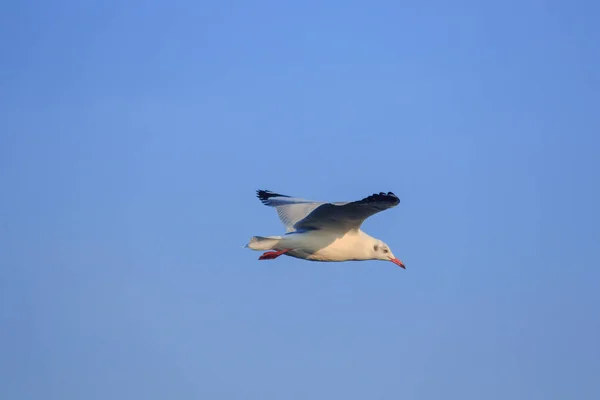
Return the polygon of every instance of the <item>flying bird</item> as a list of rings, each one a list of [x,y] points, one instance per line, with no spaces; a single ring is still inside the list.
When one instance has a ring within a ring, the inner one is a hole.
[[[396,206],[401,202],[393,192],[374,194],[360,200],[349,202],[322,202],[292,197],[266,190],[257,190],[257,196],[263,204],[275,208],[287,232],[281,236],[253,236],[245,247],[258,251],[270,250],[260,256],[258,260],[271,260],[283,255],[311,261],[331,262],[377,260],[390,261],[405,269],[404,263],[394,256],[388,245],[382,241],[367,234],[361,230],[362,223],[370,216]]]

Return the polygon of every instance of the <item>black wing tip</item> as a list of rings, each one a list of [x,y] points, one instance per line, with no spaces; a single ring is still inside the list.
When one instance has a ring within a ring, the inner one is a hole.
[[[370,196],[362,200],[365,202],[380,202],[389,203],[392,205],[398,205],[400,202],[400,198],[392,192],[391,191],[386,193],[384,192],[377,193]]]
[[[260,189],[256,191],[257,196],[263,203],[268,202],[269,199],[273,197],[291,197],[289,196],[288,196],[273,192],[272,191]]]

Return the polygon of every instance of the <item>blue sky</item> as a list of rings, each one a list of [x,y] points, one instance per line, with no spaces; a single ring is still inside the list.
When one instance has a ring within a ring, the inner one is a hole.
[[[600,32],[597,28],[600,5],[593,1],[445,2],[269,1],[59,2],[11,2],[0,5],[0,184],[0,272],[0,397],[8,399],[366,399],[596,399],[600,397],[599,229]],[[258,187],[320,200],[349,201],[382,191],[393,191],[403,200],[399,207],[369,219],[362,229],[388,243],[408,269],[377,261],[325,264],[280,257],[275,261],[257,261],[260,253],[241,248],[252,235],[276,235],[283,231],[274,211],[260,204],[253,193]]]

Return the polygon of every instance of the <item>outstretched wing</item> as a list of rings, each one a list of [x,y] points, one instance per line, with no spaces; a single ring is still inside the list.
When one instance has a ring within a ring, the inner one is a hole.
[[[400,199],[392,192],[385,193],[381,192],[357,201],[344,203],[323,203],[316,207],[305,217],[294,224],[293,228],[297,230],[305,230],[318,229],[344,232],[355,229],[359,229],[363,222],[369,217],[380,212],[396,206],[400,203]]]
[[[287,232],[292,232],[296,230],[294,227],[298,221],[302,220],[314,210],[325,203],[321,202],[292,197],[266,190],[257,190],[257,196],[261,201],[264,204],[275,208],[280,219],[285,227]]]

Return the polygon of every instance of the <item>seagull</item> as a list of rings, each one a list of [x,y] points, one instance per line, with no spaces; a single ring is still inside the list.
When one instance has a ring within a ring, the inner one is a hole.
[[[283,236],[253,236],[245,247],[257,251],[269,250],[260,256],[258,260],[272,260],[282,255],[313,261],[330,262],[377,260],[390,261],[404,269],[404,263],[394,256],[388,245],[382,241],[367,234],[360,229],[363,222],[372,215],[396,206],[401,202],[393,192],[373,194],[360,200],[349,202],[322,202],[293,197],[266,190],[257,190],[256,195],[263,204],[275,208],[280,219],[286,230]]]

